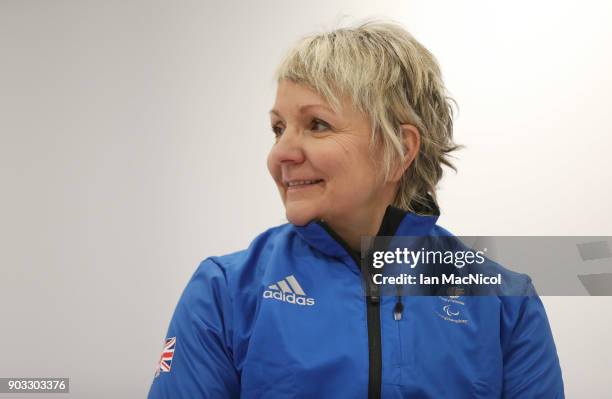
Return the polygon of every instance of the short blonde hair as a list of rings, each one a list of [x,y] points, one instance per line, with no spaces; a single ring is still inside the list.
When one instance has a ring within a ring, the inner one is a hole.
[[[449,153],[461,147],[452,141],[454,99],[447,96],[440,69],[434,56],[397,22],[391,21],[367,20],[354,27],[336,29],[301,38],[294,47],[290,49],[276,71],[275,78],[277,82],[286,79],[309,87],[323,97],[337,113],[341,110],[341,96],[348,96],[356,109],[369,115],[372,125],[371,149],[380,142],[383,150],[382,169],[385,179],[389,178],[392,168],[404,155],[404,146],[402,140],[400,124],[411,124],[418,128],[420,133],[420,149],[414,161],[402,176],[393,205],[405,210],[422,214],[432,214],[437,213],[436,186],[443,174],[442,164],[456,170],[449,158]]]

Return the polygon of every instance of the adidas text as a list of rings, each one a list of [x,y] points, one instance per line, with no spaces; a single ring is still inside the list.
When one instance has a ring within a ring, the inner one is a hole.
[[[293,304],[304,306],[312,306],[316,303],[313,298],[307,297],[303,289],[297,280],[294,275],[290,275],[274,284],[269,285],[262,295],[265,298],[273,299]]]
[[[292,293],[285,293],[280,291],[276,291],[266,290],[263,294],[263,298],[270,298],[289,303],[296,304],[304,306],[312,306],[315,304],[315,300],[313,298],[309,298],[301,296],[297,296]]]

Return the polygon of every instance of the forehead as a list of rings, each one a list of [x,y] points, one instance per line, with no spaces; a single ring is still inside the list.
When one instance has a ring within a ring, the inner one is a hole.
[[[278,85],[274,105],[269,114],[279,116],[291,114],[299,114],[314,110],[335,117],[349,116],[352,110],[351,103],[345,98],[340,98],[341,104],[341,108],[336,112],[328,101],[322,96],[306,85],[293,82],[289,80],[281,80]]]

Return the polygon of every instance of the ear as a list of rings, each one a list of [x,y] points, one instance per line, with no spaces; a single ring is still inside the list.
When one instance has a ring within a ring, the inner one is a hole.
[[[402,136],[402,140],[404,148],[404,156],[391,178],[392,183],[400,180],[403,175],[415,159],[420,149],[420,132],[414,125],[408,124],[401,124]]]

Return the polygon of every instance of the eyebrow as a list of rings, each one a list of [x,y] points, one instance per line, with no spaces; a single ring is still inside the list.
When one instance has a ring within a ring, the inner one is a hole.
[[[322,108],[333,114],[334,114],[334,111],[328,107],[322,104],[306,104],[308,105],[303,105],[298,108],[298,112],[302,112],[306,109],[311,108]],[[279,112],[277,110],[273,109],[268,112],[271,114],[275,114],[280,117],[281,116]]]

